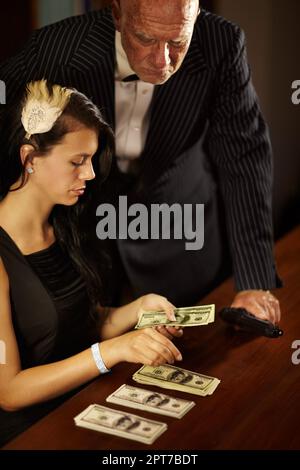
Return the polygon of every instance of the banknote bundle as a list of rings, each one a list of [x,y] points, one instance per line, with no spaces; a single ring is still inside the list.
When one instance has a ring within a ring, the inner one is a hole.
[[[192,401],[186,400],[169,396],[161,393],[158,393],[144,389],[124,384],[106,398],[107,402],[121,405],[133,408],[156,413],[180,419],[196,404]]]
[[[113,409],[95,404],[92,404],[74,418],[75,423],[77,426],[133,440],[147,444],[152,444],[167,428],[167,424],[165,423],[141,417],[133,414],[118,410]]]
[[[192,307],[178,308],[174,309],[174,313],[177,321],[170,321],[167,317],[164,311],[146,311],[142,313],[136,326],[135,325],[135,329],[140,329],[144,328],[157,326],[161,325],[172,326],[186,327],[199,326],[203,326],[208,324],[214,322],[215,318],[215,305],[214,304],[210,305],[198,306]]]
[[[173,390],[176,390],[201,396],[212,395],[221,381],[219,379],[176,367],[168,364],[165,364],[160,366],[150,366],[146,365],[141,367],[133,376],[133,380],[142,384],[152,385]]]

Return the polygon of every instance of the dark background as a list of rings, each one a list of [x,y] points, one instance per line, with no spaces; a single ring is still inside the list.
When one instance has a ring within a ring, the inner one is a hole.
[[[274,186],[274,219],[275,235],[277,239],[300,222],[300,107],[293,105],[291,101],[292,90],[291,85],[294,80],[300,79],[300,63],[298,49],[300,37],[298,21],[300,17],[300,0],[250,0],[201,0],[202,7],[221,15],[234,22],[238,23],[246,32],[249,62],[253,72],[253,78],[263,111],[269,125],[273,144],[275,165]],[[10,0],[1,2],[0,9],[0,62],[18,52],[29,36],[31,31],[39,26],[39,0]],[[85,10],[108,4],[110,0],[86,0],[81,2]],[[79,4],[78,0],[74,0],[74,6]]]

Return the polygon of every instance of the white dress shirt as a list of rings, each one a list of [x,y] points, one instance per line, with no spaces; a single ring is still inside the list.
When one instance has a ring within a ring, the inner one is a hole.
[[[128,62],[126,54],[122,46],[120,33],[116,31],[115,45],[116,49],[115,93],[115,115],[116,127],[115,131],[116,141],[116,151],[117,163],[120,171],[125,173],[130,171],[130,166],[131,162],[140,156],[144,148],[149,127],[150,115],[149,111],[154,89],[154,85],[139,80],[130,82],[121,82],[124,78],[135,73],[131,68]]]

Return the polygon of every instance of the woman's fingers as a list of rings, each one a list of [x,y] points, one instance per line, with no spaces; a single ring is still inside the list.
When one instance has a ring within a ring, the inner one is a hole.
[[[171,340],[175,337],[179,338],[180,337],[183,335],[183,329],[179,327],[165,326],[160,325],[162,326],[157,326],[156,329],[158,332]]]
[[[149,294],[145,296],[144,297],[141,306],[142,310],[156,310],[158,311],[163,310],[166,314],[167,318],[171,321],[175,321],[176,319],[174,312],[175,306],[170,302],[169,302],[167,298],[159,295],[153,294]]]
[[[167,354],[168,359],[175,361],[173,360],[182,360],[182,356],[180,352],[177,347],[173,344],[171,340],[167,338],[154,329],[150,329],[148,330],[150,335],[155,340],[151,343],[156,351],[163,353],[164,358]]]
[[[180,352],[172,342],[167,338],[154,329],[145,329],[144,331],[145,337],[142,337],[142,343],[143,353],[152,361],[151,364],[154,365],[160,364],[167,363],[173,364],[176,360],[183,360]]]
[[[120,355],[126,362],[140,363],[154,366],[166,363],[173,364],[177,360],[183,360],[180,352],[174,344],[166,337],[161,334],[153,328],[147,328],[145,329],[131,332],[116,338],[117,344],[121,352]]]
[[[172,334],[169,333],[167,329],[163,326],[158,326],[153,328],[160,333],[160,334],[164,336],[170,340],[174,339],[173,338]]]
[[[167,317],[169,321],[176,321],[174,310],[176,307],[170,302],[169,302],[167,298],[160,296],[159,295],[160,299],[159,305],[161,306],[159,308],[165,312]]]
[[[174,337],[181,337],[183,334],[183,329],[181,327],[177,327],[167,326],[165,327],[168,332],[169,333]]]
[[[167,318],[171,321],[176,321],[175,311],[174,313],[174,311],[176,307],[171,303],[168,300],[166,306],[165,310]]]

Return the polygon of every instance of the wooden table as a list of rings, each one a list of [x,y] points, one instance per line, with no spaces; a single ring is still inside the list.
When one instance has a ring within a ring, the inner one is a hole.
[[[291,359],[292,353],[291,344],[300,338],[300,226],[276,245],[276,254],[279,271],[286,287],[276,293],[281,303],[282,315],[281,326],[285,335],[279,339],[255,338],[245,333],[232,331],[217,317],[215,323],[206,327],[185,329],[184,338],[177,341],[183,354],[182,367],[220,378],[221,383],[213,395],[206,398],[163,390],[172,395],[194,400],[197,404],[186,416],[179,420],[137,410],[137,414],[168,423],[168,430],[151,446],[76,427],[72,418],[92,403],[106,404],[105,398],[122,384],[136,384],[131,379],[133,372],[139,368],[135,365],[120,364],[114,368],[113,372],[94,381],[64,404],[7,445],[4,449],[75,449],[98,450],[181,449],[300,449],[300,365],[293,365]],[[233,282],[229,280],[205,298],[201,303],[215,303],[217,311],[224,306],[229,305],[233,295]],[[110,404],[108,406],[134,412],[130,409]]]

